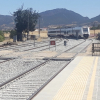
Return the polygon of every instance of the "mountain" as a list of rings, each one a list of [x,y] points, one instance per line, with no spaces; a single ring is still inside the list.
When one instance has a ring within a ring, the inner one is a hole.
[[[13,16],[5,15],[0,15],[0,29],[9,30],[9,29],[13,29],[14,27],[14,20]]]
[[[41,23],[42,24],[40,25],[45,27],[49,25],[65,25],[63,24],[67,25],[65,24],[79,23],[77,24],[82,23],[87,21],[90,19],[88,17],[84,17],[79,14],[69,10],[65,9],[53,9],[55,10],[50,10],[40,13],[41,18],[40,19]]]
[[[58,9],[49,10],[39,13],[40,17],[41,15],[40,20],[40,27],[47,27],[51,25],[59,25],[57,26],[64,25],[72,24],[83,25],[89,25],[92,23],[90,22],[96,21],[100,22],[100,15],[97,16],[93,18],[89,19],[88,17],[84,17],[81,15],[77,13],[76,13],[73,11],[62,8],[58,8]],[[14,17],[12,16],[4,15],[0,15],[0,31],[1,29],[4,30],[9,30],[13,29],[15,25],[14,24]],[[38,25],[37,23],[37,27],[38,29]]]
[[[100,22],[100,15],[97,16],[92,18],[91,17],[90,22],[92,22],[96,21]]]

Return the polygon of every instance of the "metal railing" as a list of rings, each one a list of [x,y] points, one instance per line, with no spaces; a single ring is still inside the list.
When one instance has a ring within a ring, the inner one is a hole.
[[[100,43],[92,43],[92,56],[100,56]]]

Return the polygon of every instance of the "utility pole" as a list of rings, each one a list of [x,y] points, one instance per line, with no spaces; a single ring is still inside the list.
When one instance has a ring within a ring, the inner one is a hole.
[[[28,13],[28,28],[27,39],[28,41],[29,31],[29,11]]]
[[[72,22],[72,33],[73,35],[73,30],[74,26],[74,24],[73,26],[74,22]]]
[[[93,23],[94,31],[94,37],[95,35],[95,22]]]
[[[61,37],[61,26],[59,26],[60,28],[60,39]]]

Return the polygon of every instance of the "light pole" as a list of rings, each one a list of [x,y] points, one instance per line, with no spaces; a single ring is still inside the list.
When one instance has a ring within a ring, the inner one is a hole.
[[[28,28],[27,39],[28,41],[29,29],[29,11],[28,13]]]
[[[59,26],[60,30],[60,39],[61,37],[61,26]]]
[[[95,21],[93,24],[94,32],[94,37],[95,35]]]

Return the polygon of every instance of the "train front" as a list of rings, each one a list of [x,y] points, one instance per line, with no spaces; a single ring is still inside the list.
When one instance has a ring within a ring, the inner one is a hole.
[[[90,31],[89,27],[83,27],[83,37],[87,39],[88,38],[90,34]]]

